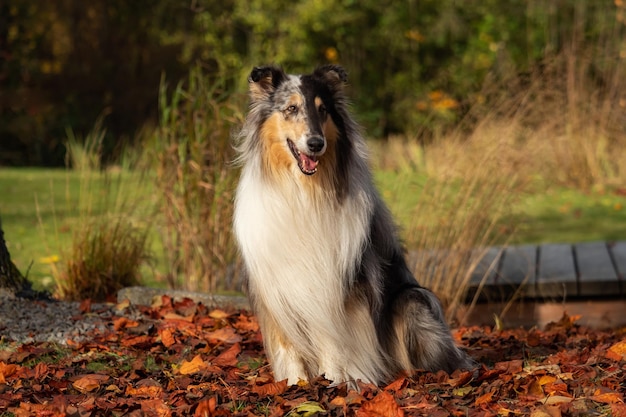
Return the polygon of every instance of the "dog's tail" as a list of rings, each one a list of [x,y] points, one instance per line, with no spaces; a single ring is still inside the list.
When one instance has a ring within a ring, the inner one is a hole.
[[[441,304],[432,292],[419,286],[415,286],[403,291],[393,302],[392,308],[393,338],[393,346],[390,353],[399,369],[421,369],[434,372],[444,370],[449,373],[457,369],[471,369],[476,366],[475,362],[464,352],[456,346],[445,320]]]

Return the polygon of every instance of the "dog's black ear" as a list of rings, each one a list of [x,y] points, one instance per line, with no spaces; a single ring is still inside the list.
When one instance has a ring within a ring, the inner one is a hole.
[[[334,92],[341,90],[346,83],[347,83],[348,77],[347,73],[344,68],[338,65],[324,65],[319,67],[315,70],[313,74],[318,77],[324,80]]]
[[[263,67],[254,67],[248,78],[250,95],[253,101],[264,100],[270,97],[270,96],[276,89],[287,77],[284,71],[280,67],[272,66],[267,66]]]

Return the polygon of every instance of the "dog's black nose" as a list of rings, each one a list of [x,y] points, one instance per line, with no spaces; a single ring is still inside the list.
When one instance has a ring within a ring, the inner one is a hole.
[[[313,136],[307,139],[307,146],[310,152],[315,153],[320,152],[324,147],[325,143],[324,138],[323,138],[319,136]]]

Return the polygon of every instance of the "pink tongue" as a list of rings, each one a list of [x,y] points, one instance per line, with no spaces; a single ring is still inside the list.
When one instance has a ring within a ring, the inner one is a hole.
[[[307,171],[314,171],[318,164],[318,161],[304,154],[300,154],[301,161],[302,163],[302,167]]]

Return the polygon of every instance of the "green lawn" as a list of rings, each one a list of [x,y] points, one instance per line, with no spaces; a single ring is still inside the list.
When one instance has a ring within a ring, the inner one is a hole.
[[[60,256],[71,240],[72,232],[79,223],[80,208],[92,203],[91,213],[97,214],[110,207],[110,203],[103,203],[110,187],[101,180],[81,180],[80,174],[62,169],[34,169],[0,168],[0,215],[8,246],[15,264],[24,272],[28,271],[29,277],[39,288],[50,286],[52,282],[50,267],[52,261]],[[518,227],[512,238],[512,243],[571,242],[602,240],[626,240],[626,197],[616,192],[593,192],[587,193],[575,190],[553,188],[548,192],[520,196],[516,209],[504,220],[503,227],[514,224]],[[376,180],[383,196],[389,203],[400,224],[405,227],[410,223],[411,208],[415,206],[419,198],[419,190],[425,179],[420,177],[402,178],[392,172],[376,172]],[[136,200],[148,205],[150,192],[147,186],[139,187],[135,181],[123,176],[125,188],[129,189]],[[159,247],[156,240],[153,247]],[[91,196],[86,199],[80,196]]]
[[[100,174],[84,175],[63,169],[21,168],[0,168],[0,216],[8,248],[14,262],[23,273],[27,273],[37,288],[47,288],[53,285],[51,266],[67,251],[74,231],[80,226],[80,218],[86,213],[93,215],[102,214],[126,201],[126,204],[145,204],[147,210],[149,202],[147,186],[139,187],[137,179],[121,173],[105,176]],[[133,201],[125,200],[124,195],[133,197]]]
[[[615,190],[586,192],[571,189],[552,187],[545,191],[520,195],[510,214],[506,216],[502,223],[503,230],[516,229],[510,236],[503,235],[512,244],[535,243],[554,243],[558,242],[571,243],[589,241],[597,241],[626,240],[626,196]],[[414,176],[410,178],[389,171],[379,172],[375,176],[377,185],[399,223],[403,227],[409,227],[412,210],[418,203],[420,190],[426,181],[424,177]]]

